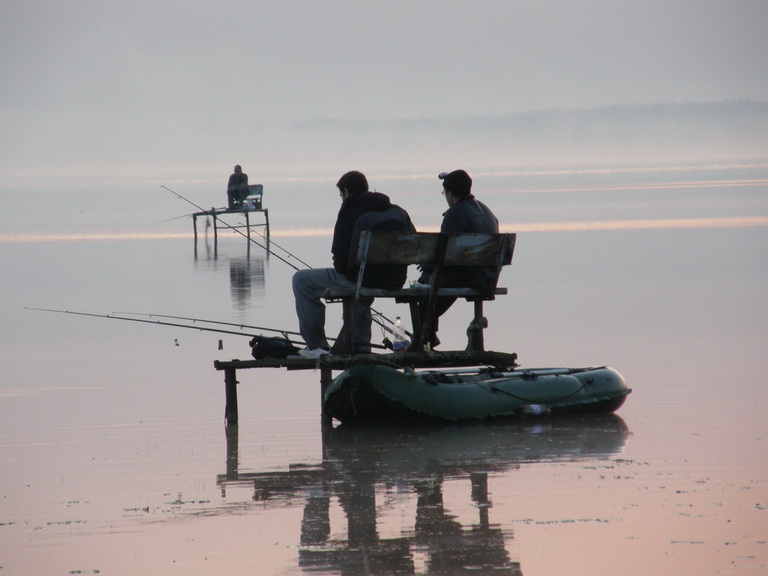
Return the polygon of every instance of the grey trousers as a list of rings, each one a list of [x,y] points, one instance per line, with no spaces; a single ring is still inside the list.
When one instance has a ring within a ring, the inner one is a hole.
[[[297,271],[293,276],[292,283],[300,332],[309,349],[328,347],[328,343],[325,332],[325,305],[321,298],[327,289],[332,288],[350,289],[354,287],[354,283],[333,268],[324,268],[320,269],[309,269]],[[354,346],[361,352],[370,350],[372,320],[371,315],[371,305],[374,299],[370,298],[365,300],[355,301],[352,306],[350,319]]]

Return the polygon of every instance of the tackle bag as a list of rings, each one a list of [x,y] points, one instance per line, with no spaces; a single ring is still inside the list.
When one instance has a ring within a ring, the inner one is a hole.
[[[268,358],[281,359],[298,354],[299,348],[294,345],[286,337],[274,337],[256,336],[251,339],[250,343],[252,356],[257,360]]]

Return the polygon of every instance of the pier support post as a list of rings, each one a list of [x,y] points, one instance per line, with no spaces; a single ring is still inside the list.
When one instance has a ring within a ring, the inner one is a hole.
[[[225,390],[226,396],[225,419],[228,424],[238,424],[238,408],[237,391],[236,368],[225,368]]]
[[[322,408],[325,393],[328,387],[333,381],[332,369],[328,366],[321,366],[321,394],[320,398],[321,414],[321,423],[322,427],[329,427],[332,423],[332,417],[324,413]]]

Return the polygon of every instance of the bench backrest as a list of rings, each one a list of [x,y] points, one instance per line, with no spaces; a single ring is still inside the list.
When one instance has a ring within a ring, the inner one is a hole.
[[[247,196],[243,199],[247,207],[251,209],[260,210],[262,209],[263,199],[263,184],[256,184],[254,185],[248,185],[248,192]]]
[[[430,233],[411,233],[391,231],[368,231],[361,232],[356,260],[361,269],[359,279],[368,264],[380,264],[427,265],[438,269],[444,266],[494,266],[501,270],[502,266],[511,264],[517,234],[464,233],[460,234]]]
[[[441,256],[438,250],[444,242],[443,265],[501,266],[511,264],[516,236],[515,234],[467,233],[459,234],[425,233],[414,233],[391,231],[376,231],[366,230],[361,233],[357,253],[357,263],[430,264],[434,264],[436,257]]]
[[[248,197],[258,197],[263,196],[263,184],[256,184],[254,185],[248,185]]]

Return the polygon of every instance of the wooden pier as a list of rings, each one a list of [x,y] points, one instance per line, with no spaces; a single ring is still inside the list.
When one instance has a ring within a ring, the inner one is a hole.
[[[301,357],[290,357],[282,359],[241,360],[237,359],[226,361],[218,360],[214,362],[215,369],[224,372],[226,401],[225,418],[228,424],[238,423],[237,370],[259,368],[285,368],[289,370],[320,370],[320,397],[321,407],[325,392],[332,381],[334,371],[343,371],[354,365],[367,364],[382,364],[397,368],[436,369],[487,366],[494,366],[509,368],[516,366],[517,354],[488,351],[467,352],[463,351],[406,352],[374,354],[332,355],[324,356],[319,359],[309,359]],[[330,424],[330,417],[324,414],[322,418],[323,424]]]
[[[345,320],[331,354],[317,359],[309,359],[297,356],[280,359],[214,361],[214,367],[225,374],[226,405],[225,416],[227,423],[234,424],[238,421],[237,386],[237,370],[256,368],[285,368],[289,370],[321,370],[321,407],[326,390],[333,380],[333,371],[343,371],[355,365],[370,364],[386,365],[395,368],[438,369],[488,366],[509,369],[516,367],[517,354],[485,351],[483,333],[488,321],[483,315],[483,302],[508,293],[507,289],[494,286],[487,289],[463,288],[440,288],[439,278],[443,265],[455,267],[494,266],[497,270],[497,280],[502,268],[511,262],[516,238],[516,234],[436,234],[365,230],[360,235],[357,257],[359,272],[354,290],[328,292],[323,296],[328,302],[343,302],[343,319],[349,317],[349,304],[360,297],[387,298],[410,305],[413,349],[423,351],[368,354],[353,354],[351,329]],[[468,341],[467,348],[462,351],[436,351],[424,349],[422,339],[431,325],[436,302],[439,297],[463,298],[473,304],[473,316],[467,331]],[[393,264],[398,265],[427,264],[434,267],[429,287],[398,290],[369,289],[363,286],[363,275],[367,264]],[[323,414],[321,423],[330,425],[330,416]],[[420,300],[425,303],[423,315],[417,305]]]
[[[218,236],[218,228],[222,225],[226,228],[237,232],[246,237],[250,248],[252,227],[265,227],[266,248],[269,252],[270,230],[268,209],[263,207],[263,184],[249,185],[249,193],[243,202],[242,207],[234,208],[213,208],[192,214],[195,246],[196,251],[198,238],[197,223],[197,217],[212,217],[214,234],[214,250],[217,250]],[[228,216],[245,216],[245,224],[236,223],[232,225],[226,221]],[[251,223],[251,215],[258,213],[264,214],[264,221],[259,223]],[[241,232],[244,227],[245,232]]]

